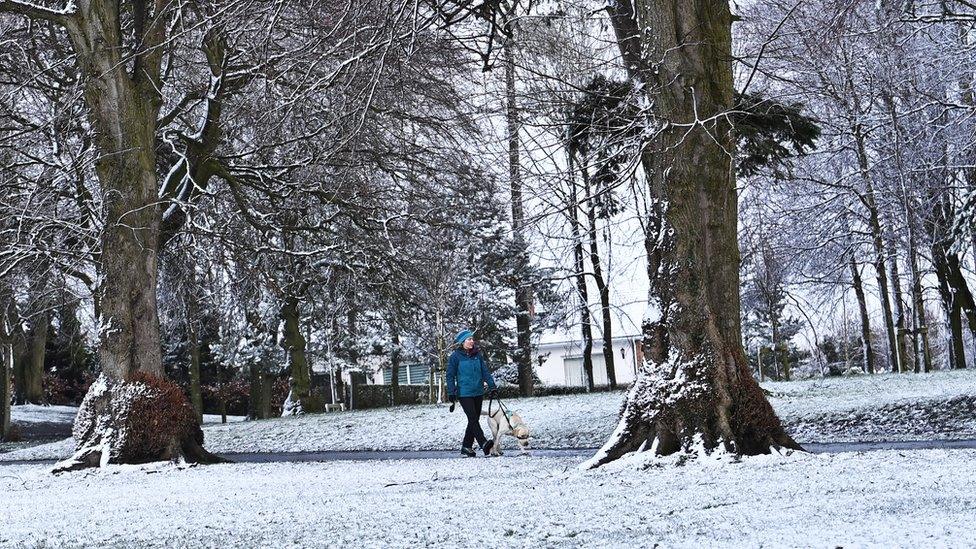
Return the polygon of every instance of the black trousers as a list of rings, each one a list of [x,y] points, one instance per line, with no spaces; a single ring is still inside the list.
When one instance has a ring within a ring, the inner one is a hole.
[[[473,441],[477,440],[479,446],[483,448],[487,441],[481,426],[480,420],[483,402],[483,396],[478,396],[474,397],[460,397],[459,402],[467,418],[467,425],[462,443],[463,448],[472,448]]]

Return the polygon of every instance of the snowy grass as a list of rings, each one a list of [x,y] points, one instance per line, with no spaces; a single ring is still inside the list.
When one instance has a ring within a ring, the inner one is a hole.
[[[976,370],[958,370],[933,372],[926,374],[884,374],[826,378],[787,382],[767,382],[762,386],[771,393],[770,400],[792,437],[801,442],[883,441],[953,439],[976,439]]]
[[[73,422],[78,409],[72,406],[46,406],[29,404],[27,405],[19,405],[11,407],[11,421],[16,424],[21,425],[40,423],[58,423],[69,424]]]
[[[421,450],[459,448],[466,421],[459,405],[452,414],[447,405],[423,405],[290,417],[228,425],[214,425],[205,430],[208,450],[219,452],[311,451],[320,450]],[[532,446],[540,448],[591,447],[600,445],[615,425],[619,407],[625,397],[623,392],[567,395],[527,399],[505,399],[505,406],[514,411],[518,411],[531,428]],[[505,442],[508,449],[515,447],[512,439]]]
[[[492,545],[504,547],[652,546],[657,543],[667,547],[844,546],[924,547],[972,544],[971,526],[976,518],[976,477],[972,473],[976,450],[765,456],[735,462],[702,460],[679,467],[669,463],[641,469],[636,462],[594,471],[577,470],[578,458],[527,458],[222,465],[181,469],[171,465],[124,466],[53,476],[44,467],[15,465],[0,468],[0,493],[4,494],[0,546],[53,547],[78,546],[118,547],[151,546],[276,547],[334,546],[457,547]]]
[[[779,415],[784,418],[794,418],[805,417],[827,412],[853,410],[863,408],[876,408],[899,403],[951,398],[961,396],[976,396],[976,370],[936,371],[925,374],[882,374],[823,378],[786,382],[767,382],[761,385],[771,393],[770,400]]]
[[[976,438],[976,371],[964,370],[917,374],[896,374],[764,383],[763,387],[770,393],[770,401],[794,437],[801,442],[831,442]],[[351,450],[421,450],[458,448],[465,420],[459,408],[452,414],[444,404],[342,412],[227,424],[209,423],[204,427],[207,448],[218,453]],[[586,448],[600,446],[614,429],[624,392],[602,393],[505,400],[507,407],[520,413],[531,428],[534,448]],[[0,454],[0,460],[61,459],[72,453],[70,440]],[[208,416],[206,420],[219,421],[219,416]]]

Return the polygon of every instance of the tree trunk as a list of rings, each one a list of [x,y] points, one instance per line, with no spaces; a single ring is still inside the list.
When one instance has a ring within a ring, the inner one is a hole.
[[[58,344],[65,346],[68,350],[71,371],[78,372],[85,370],[88,366],[87,361],[83,330],[77,316],[77,312],[79,305],[78,299],[65,292],[61,305],[58,309],[59,335]]]
[[[286,295],[281,311],[281,317],[284,323],[284,336],[283,345],[287,353],[287,368],[290,373],[290,390],[288,398],[283,407],[282,416],[303,414],[306,401],[310,395],[310,371],[305,352],[306,341],[301,332],[300,325],[299,308],[300,302],[297,296]]]
[[[569,157],[570,171],[569,202],[568,206],[571,235],[573,241],[574,263],[574,273],[580,305],[579,310],[582,336],[584,345],[582,356],[586,387],[588,392],[594,391],[594,382],[592,358],[593,338],[584,260],[583,242],[578,217],[579,201],[574,170],[574,154],[570,153]]]
[[[885,249],[882,238],[883,230],[874,196],[873,182],[869,171],[868,162],[863,133],[859,125],[853,129],[855,138],[858,162],[862,179],[865,185],[865,192],[862,196],[862,200],[868,211],[868,219],[871,232],[875,259],[874,263],[879,289],[879,295],[888,346],[888,353],[890,367],[895,370],[898,364],[897,349],[888,282],[885,264],[886,260]]]
[[[727,118],[718,115],[732,108],[733,94],[730,11],[726,0],[639,0],[636,9],[645,55],[635,65],[628,59],[629,43],[620,42],[626,65],[647,89],[658,121],[665,123],[643,158],[653,195],[665,213],[651,248],[659,253],[648,260],[662,259],[660,270],[652,274],[651,289],[658,302],[652,304],[645,330],[650,356],[629,394],[620,423],[605,445],[586,465],[593,468],[631,452],[646,449],[661,455],[682,451],[723,449],[740,454],[761,454],[777,447],[800,448],[786,433],[752,374],[741,345],[737,224],[737,197],[730,152],[735,150],[734,134]],[[611,20],[616,26],[625,20],[628,1],[611,4]],[[675,304],[652,310],[662,302]]]
[[[930,342],[928,332],[927,314],[925,309],[921,281],[921,276],[918,275],[918,270],[914,254],[910,260],[912,264],[913,276],[912,290],[915,315],[915,339],[919,342],[915,344],[917,348],[915,371],[919,372],[919,357],[921,360],[921,368],[925,373],[932,371],[932,359]]]
[[[976,343],[976,302],[963,272],[958,253],[945,253],[949,271],[948,281],[966,317],[968,326],[974,343]]]
[[[436,313],[436,318],[437,334],[436,339],[438,362],[438,370],[440,373],[440,382],[435,393],[435,375],[434,371],[430,371],[429,386],[429,402],[440,404],[444,402],[445,394],[445,382],[447,362],[447,346],[445,338],[445,329],[442,311],[443,299],[439,299],[438,302],[439,307]]]
[[[198,297],[196,293],[196,275],[191,273],[190,289],[186,293],[186,317],[187,335],[190,357],[189,369],[190,385],[190,402],[197,415],[198,422],[203,423],[203,407],[201,387],[200,360],[201,353],[199,331],[199,308]],[[191,264],[190,268],[195,269]]]
[[[919,253],[915,221],[916,219],[908,205],[907,189],[903,189],[903,204],[905,209],[908,228],[908,263],[911,279],[913,318],[913,347],[915,351],[914,362],[914,370],[917,374],[920,370],[926,372],[932,371],[932,361],[930,343],[928,333],[927,314],[925,310],[923,291],[920,272],[917,259]]]
[[[581,167],[584,184],[587,206],[589,249],[589,256],[593,270],[593,276],[601,299],[603,352],[608,382],[612,389],[616,389],[612,335],[612,324],[609,295],[609,287],[603,275],[597,240],[597,226],[594,201],[587,168],[584,163]]]
[[[105,463],[127,463],[182,456],[192,461],[215,461],[219,459],[202,449],[202,432],[193,415],[181,413],[190,403],[173,394],[173,385],[164,381],[156,297],[159,217],[155,146],[156,124],[162,99],[161,65],[170,17],[164,3],[133,3],[134,16],[148,23],[135,29],[132,58],[122,58],[131,50],[120,46],[130,37],[123,32],[122,3],[106,0],[83,0],[73,3],[73,14],[46,16],[64,27],[72,44],[85,85],[84,92],[97,151],[95,170],[99,179],[104,216],[100,253],[99,352],[103,376],[91,387],[78,413],[74,431],[78,446],[74,456],[56,467],[61,471]],[[142,445],[144,436],[171,437],[160,444]],[[154,412],[137,418],[134,411],[145,405]]]
[[[949,324],[949,369],[957,369],[966,368],[964,344],[962,333],[962,308],[957,294],[953,291],[949,282],[949,269],[941,246],[933,245],[932,249],[933,267],[936,273],[939,284],[939,291],[944,310]]]
[[[401,353],[399,327],[396,319],[391,319],[389,324],[391,335],[392,347],[390,355],[391,371],[390,396],[391,401],[390,404],[394,407],[398,402],[399,381],[398,379],[401,363]]]
[[[29,335],[29,354],[23,369],[24,375],[24,392],[21,404],[44,404],[46,400],[44,395],[43,386],[44,365],[46,346],[50,324],[50,316],[47,310],[38,313],[32,323]]]
[[[263,387],[263,379],[260,362],[253,362],[248,365],[249,388],[248,411],[248,420],[264,419],[268,416],[262,415],[263,405],[262,393]]]
[[[518,255],[514,279],[516,308],[517,348],[515,355],[518,371],[520,394],[524,396],[531,396],[533,391],[530,314],[531,306],[531,293],[528,280],[526,280],[528,264],[527,249],[524,231],[525,224],[522,199],[519,134],[520,130],[520,119],[516,96],[515,82],[514,45],[512,40],[507,40],[503,47],[506,84],[506,112],[512,216],[513,238]]]
[[[3,316],[0,320],[6,327],[6,337],[8,348],[9,373],[13,378],[11,386],[14,402],[21,403],[25,400],[26,390],[25,381],[28,375],[25,371],[27,362],[27,337],[23,330],[21,319],[16,307],[16,302],[9,288],[1,288],[6,294],[1,296],[7,303],[0,302],[4,307],[0,312]]]
[[[267,372],[266,356],[263,347],[265,341],[265,326],[257,312],[248,309],[245,313],[245,318],[250,331],[249,344],[255,351],[251,356],[251,361],[248,367],[249,384],[248,419],[253,420],[271,418],[270,392],[265,396],[265,383],[271,379]]]
[[[11,429],[11,407],[12,393],[11,378],[13,363],[13,346],[8,342],[8,333],[0,333],[0,441],[6,441],[10,439]],[[1,326],[0,331],[4,331]]]
[[[760,382],[765,382],[765,377],[764,370],[762,360],[762,344],[760,343],[757,350],[757,361],[758,371]]]
[[[871,336],[870,321],[867,308],[865,295],[859,269],[852,252],[850,259],[850,266],[852,278],[852,284],[858,301],[861,329],[861,338],[863,357],[863,365],[868,373],[875,374],[875,360]]]
[[[272,417],[272,412],[271,408],[273,391],[274,377],[264,368],[260,373],[260,395],[258,400],[259,404],[257,408],[258,412],[259,419],[266,419]]]
[[[0,441],[6,441],[10,439],[12,425],[11,420],[11,410],[12,390],[11,377],[13,373],[14,357],[14,348],[13,344],[14,332],[12,321],[16,319],[13,310],[13,299],[7,288],[0,286]]]
[[[904,373],[908,371],[907,360],[907,323],[905,303],[900,281],[900,276],[897,257],[893,255],[888,262],[890,268],[891,282],[894,293],[896,342],[897,358],[897,368],[893,367],[893,371]],[[896,249],[893,245],[889,245],[889,249],[893,251]]]
[[[190,386],[190,400],[199,422],[202,423],[203,419],[203,409],[200,374],[200,346],[196,320],[189,320],[187,333],[189,346],[190,358],[189,368]]]
[[[893,233],[892,224],[889,219],[887,235],[888,237],[887,246],[891,256],[889,262],[892,287],[894,291],[897,353],[897,369],[893,366],[892,370],[903,373],[908,371],[907,348],[907,329],[906,306],[901,287],[898,259],[899,246]],[[907,198],[906,181],[905,183],[906,171],[902,151],[902,144],[903,128],[900,122],[893,89],[887,88],[882,95],[882,99],[888,111],[893,129],[894,154],[897,177],[901,190],[899,194],[903,203]],[[889,46],[895,48],[894,35],[887,35]],[[911,215],[907,215],[905,221],[911,234]],[[894,17],[897,13],[886,10],[884,17]]]

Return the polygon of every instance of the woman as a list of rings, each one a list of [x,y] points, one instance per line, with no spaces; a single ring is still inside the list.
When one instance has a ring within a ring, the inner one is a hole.
[[[475,457],[476,454],[471,444],[476,440],[487,457],[494,443],[494,440],[486,440],[480,422],[484,393],[484,384],[487,383],[490,397],[494,398],[497,394],[496,385],[477,346],[471,331],[463,330],[455,337],[455,343],[461,346],[450,355],[447,370],[447,388],[449,399],[453,406],[458,399],[467,418],[467,425],[462,443],[461,454],[467,457]]]

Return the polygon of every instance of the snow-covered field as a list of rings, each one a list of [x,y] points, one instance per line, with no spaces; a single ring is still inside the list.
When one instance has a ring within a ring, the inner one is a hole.
[[[28,404],[28,405],[13,406],[11,409],[11,418],[12,422],[22,425],[26,424],[45,423],[72,423],[77,412],[77,408],[70,406],[45,406]]]
[[[24,436],[23,440],[16,442],[0,442],[0,460],[60,459],[72,455],[74,448],[74,441],[70,438],[71,428],[77,411],[77,407],[61,406],[20,405],[12,407],[11,417]],[[205,428],[209,425],[222,423],[221,415],[204,414],[203,419]],[[244,421],[244,416],[227,416],[228,423]]]
[[[764,383],[772,403],[794,438],[801,442],[831,442],[976,438],[976,370],[919,374],[881,375]],[[447,406],[430,405],[332,413],[249,422],[209,423],[205,426],[206,446],[217,453],[349,450],[416,450],[456,448],[463,430],[464,417],[459,409],[449,414]],[[532,429],[532,444],[538,448],[599,447],[613,430],[624,392],[505,400],[508,407],[519,412]],[[0,454],[0,460],[25,459],[59,459],[71,454],[72,442],[68,440]]]
[[[784,383],[768,382],[762,386],[771,393],[770,400],[794,439],[805,442],[877,441],[951,439],[976,439],[976,370],[957,370],[918,374],[884,374],[842,378],[825,378]]]
[[[114,467],[55,476],[44,467],[15,465],[1,468],[0,547],[151,547],[293,547],[326,546],[384,547],[467,546],[538,547],[615,546],[721,547],[794,546],[962,547],[976,543],[972,528],[976,515],[976,475],[971,474],[976,450],[906,452],[891,451],[829,455],[763,456],[738,462],[703,460],[679,466],[667,461],[641,471],[640,461],[594,471],[578,471],[579,458],[523,458],[223,465],[180,469],[170,464]]]
[[[810,416],[829,411],[848,410],[866,407],[875,407],[920,400],[947,399],[959,396],[976,396],[976,370],[941,371],[924,374],[884,374],[820,378],[788,382],[765,382],[762,387],[771,393],[771,401],[779,414],[785,417],[795,417]]]

